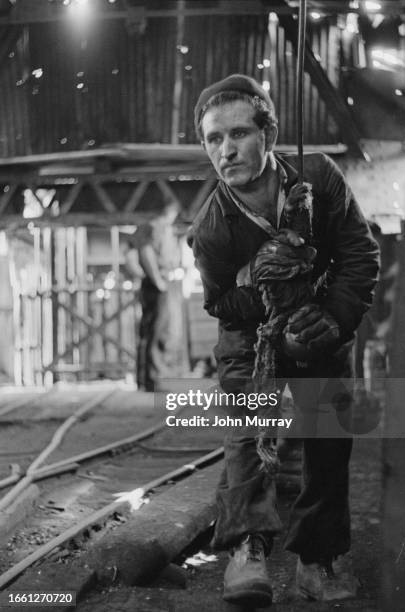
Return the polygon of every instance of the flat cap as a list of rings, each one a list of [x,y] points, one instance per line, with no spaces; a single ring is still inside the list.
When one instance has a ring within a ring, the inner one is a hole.
[[[274,106],[268,93],[257,81],[250,77],[242,74],[233,74],[225,78],[208,86],[207,88],[203,89],[197,101],[194,111],[194,119],[196,131],[198,132],[198,127],[204,107],[212,96],[227,91],[237,91],[246,93],[252,96],[256,96],[260,98],[268,105],[269,109],[273,110]]]

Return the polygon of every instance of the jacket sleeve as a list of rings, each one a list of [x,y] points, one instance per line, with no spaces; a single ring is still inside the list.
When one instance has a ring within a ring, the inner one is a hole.
[[[224,257],[224,245],[209,237],[195,235],[192,240],[192,245],[196,266],[200,273],[204,291],[204,307],[211,316],[230,322],[247,321],[258,322],[264,318],[265,310],[260,296],[256,290],[249,286],[243,287],[236,287],[237,264]]]
[[[372,304],[373,290],[377,281],[379,268],[379,248],[377,242],[373,239],[369,226],[342,173],[335,163],[328,156],[323,156],[325,165],[323,194],[322,199],[328,207],[326,234],[331,242],[330,249],[331,259],[328,272],[328,279],[326,295],[323,301],[323,306],[335,319],[339,325],[343,339],[351,339],[361,320],[362,316]]]

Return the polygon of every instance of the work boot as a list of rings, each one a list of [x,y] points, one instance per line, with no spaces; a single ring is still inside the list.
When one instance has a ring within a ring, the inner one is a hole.
[[[357,593],[357,589],[360,585],[358,580],[351,572],[345,571],[334,571],[332,561],[305,564],[298,558],[296,573],[296,584],[298,593],[305,598],[320,601],[326,601],[341,600],[355,597]]]
[[[245,605],[261,607],[269,606],[272,602],[272,591],[266,567],[264,544],[262,537],[258,535],[248,535],[233,552],[225,572],[224,579],[224,592],[223,597],[225,601]]]

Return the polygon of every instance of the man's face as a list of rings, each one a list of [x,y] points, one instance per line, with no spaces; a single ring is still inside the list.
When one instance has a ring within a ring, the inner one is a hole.
[[[209,108],[202,120],[203,145],[219,177],[230,186],[236,187],[245,185],[257,178],[262,172],[266,163],[266,142],[264,130],[259,128],[254,121],[255,110],[247,101],[237,100],[218,107]]]

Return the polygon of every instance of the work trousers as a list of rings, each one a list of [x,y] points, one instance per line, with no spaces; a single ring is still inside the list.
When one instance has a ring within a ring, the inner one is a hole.
[[[320,435],[316,430],[322,406],[331,401],[347,431],[350,419],[351,393],[347,391],[347,382],[352,373],[349,359],[342,360],[329,357],[304,367],[291,361],[285,361],[280,368],[280,388],[287,382],[292,394],[295,406],[301,413],[301,426],[298,433],[303,437],[303,470],[301,491],[292,507],[284,548],[299,554],[304,562],[314,562],[332,558],[347,552],[350,547],[350,520],[348,499],[349,463],[352,446],[352,440],[349,432],[341,437],[327,437],[324,430]],[[276,487],[275,476],[260,468],[261,462],[256,449],[256,442],[250,427],[248,433],[239,427],[229,431],[225,439],[225,466],[217,490],[217,502],[218,512],[213,543],[215,549],[228,549],[237,544],[246,534],[258,533],[263,535],[270,551],[274,535],[280,532],[282,525],[276,508]],[[252,359],[238,359],[237,368],[219,367],[221,386],[226,393],[251,390]],[[325,378],[331,381],[328,385],[325,398]],[[342,388],[340,382],[344,376],[345,384]],[[237,378],[230,376],[231,372],[237,373]]]
[[[137,381],[139,388],[148,391],[154,391],[159,379],[168,377],[167,355],[169,350],[168,346],[169,336],[169,324],[168,291],[159,291],[156,286],[147,279],[143,280],[140,292],[142,311],[139,333],[139,341],[137,355]]]

